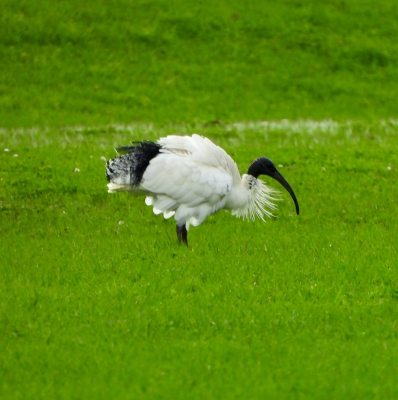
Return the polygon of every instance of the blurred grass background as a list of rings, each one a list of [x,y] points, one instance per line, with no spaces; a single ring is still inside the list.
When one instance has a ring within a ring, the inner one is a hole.
[[[100,1],[4,0],[0,6],[0,126],[100,124],[141,121],[156,122],[194,122],[297,118],[373,119],[395,117],[397,108],[396,94],[398,87],[398,3],[394,0],[368,1],[354,0],[219,1],[138,0]]]

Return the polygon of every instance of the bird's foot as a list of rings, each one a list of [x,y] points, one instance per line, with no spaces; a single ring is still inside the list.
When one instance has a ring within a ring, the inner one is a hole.
[[[188,248],[188,243],[187,236],[188,232],[186,228],[185,224],[180,226],[178,225],[176,226],[176,230],[179,244],[185,244]]]

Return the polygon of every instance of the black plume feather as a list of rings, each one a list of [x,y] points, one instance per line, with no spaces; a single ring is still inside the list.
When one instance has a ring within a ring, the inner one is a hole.
[[[148,141],[143,141],[141,142],[131,142],[134,144],[130,146],[121,146],[116,149],[118,152],[123,154],[108,161],[106,171],[108,181],[120,184],[128,184],[135,186],[141,182],[143,175],[151,160],[159,154],[161,146],[159,144]]]

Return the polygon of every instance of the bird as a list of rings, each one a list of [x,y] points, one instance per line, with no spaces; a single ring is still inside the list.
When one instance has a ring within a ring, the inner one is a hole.
[[[145,140],[133,142],[129,145],[116,148],[118,155],[106,163],[106,173],[109,193],[126,192],[136,196],[145,196],[145,204],[152,207],[155,215],[163,213],[165,220],[174,216],[178,243],[188,245],[188,233],[190,226],[198,226],[209,216],[222,209],[229,210],[234,216],[253,220],[258,218],[264,221],[264,216],[273,217],[272,211],[277,207],[272,201],[277,200],[275,194],[279,192],[266,185],[258,176],[267,175],[279,182],[287,191],[293,199],[297,215],[299,215],[299,205],[294,191],[269,158],[260,156],[251,163],[246,174],[240,175],[237,165],[227,152],[207,138],[197,134],[190,136],[170,135],[159,139],[155,142]]]

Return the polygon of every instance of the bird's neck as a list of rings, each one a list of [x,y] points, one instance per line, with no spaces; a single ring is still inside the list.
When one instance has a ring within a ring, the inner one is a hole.
[[[234,186],[227,201],[226,208],[230,209],[233,215],[244,218],[253,219],[259,218],[264,220],[264,215],[272,216],[272,213],[268,210],[277,208],[271,201],[276,199],[272,196],[276,191],[266,186],[264,182],[248,174],[244,174],[239,184]]]

